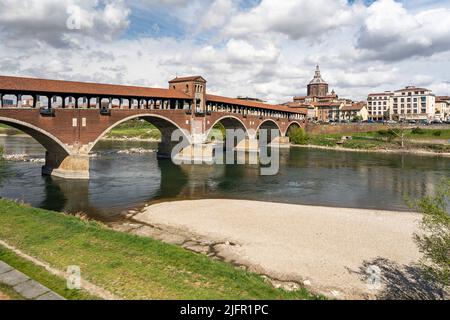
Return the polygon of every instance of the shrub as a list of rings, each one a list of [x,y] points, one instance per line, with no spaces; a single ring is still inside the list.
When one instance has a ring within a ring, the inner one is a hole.
[[[303,145],[308,143],[309,138],[304,129],[300,127],[301,128],[295,128],[291,130],[290,129],[289,136],[291,143],[296,144]]]
[[[450,242],[450,217],[447,208],[450,198],[450,180],[443,180],[441,184],[437,189],[435,195],[426,197],[412,205],[423,214],[421,226],[421,232],[415,235],[415,239],[421,251],[424,255],[421,261],[424,271],[433,278],[441,283],[445,287],[450,286],[450,252],[449,248]]]
[[[425,132],[426,131],[421,128],[415,127],[417,128],[412,129],[412,134],[419,135],[423,135]]]
[[[433,135],[437,137],[440,137],[442,133],[440,130],[437,130],[433,132]]]

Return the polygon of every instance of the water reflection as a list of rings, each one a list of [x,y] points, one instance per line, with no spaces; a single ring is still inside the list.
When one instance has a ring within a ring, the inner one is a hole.
[[[230,198],[334,206],[406,210],[404,195],[418,198],[433,192],[438,181],[444,177],[450,177],[450,159],[434,157],[340,152],[294,148],[290,150],[280,150],[280,173],[275,176],[261,176],[259,165],[190,165],[176,166],[170,161],[158,161],[154,152],[138,154],[127,154],[119,151],[134,148],[155,149],[155,144],[140,142],[114,142],[102,141],[94,151],[98,154],[91,160],[91,181],[74,181],[40,176],[40,163],[32,163],[3,161],[0,165],[0,196],[20,200],[47,209],[70,212],[83,212],[102,220],[112,219],[119,213],[152,201],[210,198]],[[6,153],[29,154],[38,157],[43,156],[43,149],[29,138],[0,138],[0,145],[4,146]]]

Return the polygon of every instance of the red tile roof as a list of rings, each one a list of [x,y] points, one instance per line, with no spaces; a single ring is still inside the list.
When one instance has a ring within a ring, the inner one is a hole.
[[[430,91],[429,89],[417,87],[409,87],[402,89],[394,91],[396,92],[400,92],[417,91]]]
[[[372,93],[368,95],[370,96],[390,96],[394,94],[391,92],[385,92],[383,93]]]
[[[5,92],[18,91],[41,94],[51,93],[60,94],[67,94],[84,95],[97,96],[95,95],[105,96],[143,98],[159,98],[192,99],[182,92],[170,89],[152,88],[145,87],[129,86],[104,84],[54,80],[48,80],[31,78],[0,76],[0,90]]]
[[[315,102],[311,104],[314,106],[321,107],[340,107],[342,103],[336,102]]]
[[[207,101],[211,102],[215,102],[235,105],[265,109],[293,113],[302,113],[285,106],[279,105],[272,105],[259,102],[255,101],[236,99],[238,98],[230,98],[214,95],[207,94],[206,97]]]

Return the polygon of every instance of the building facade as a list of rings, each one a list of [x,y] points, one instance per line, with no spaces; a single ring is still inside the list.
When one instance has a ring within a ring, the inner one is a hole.
[[[402,89],[391,92],[390,90],[383,93],[377,93],[369,94],[367,100],[369,119],[376,121],[386,120],[409,121],[433,121],[435,117],[436,108],[435,104],[436,100],[435,95],[428,89],[413,86],[409,86]]]
[[[443,121],[450,121],[450,96],[439,96],[437,97],[436,98],[436,106],[435,104],[436,110],[436,119]]]
[[[391,99],[394,94],[388,91],[383,93],[377,93],[369,94],[367,101],[368,119],[374,121],[390,120],[392,113],[392,104],[393,100]]]
[[[353,102],[353,103],[342,106],[340,110],[340,120],[343,121],[349,122],[356,121],[368,121],[369,117],[369,113],[365,102]]]
[[[431,121],[435,119],[435,96],[432,91],[424,88],[418,88],[413,86],[409,86],[403,89],[395,91],[392,100],[392,116],[394,120],[413,120],[418,121],[422,120]]]

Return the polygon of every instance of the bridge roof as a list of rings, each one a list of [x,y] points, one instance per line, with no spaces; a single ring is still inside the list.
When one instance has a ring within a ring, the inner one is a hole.
[[[76,95],[103,96],[139,98],[167,98],[192,100],[189,96],[180,91],[169,89],[141,87],[94,83],[52,80],[18,77],[0,76],[0,91],[9,92],[16,92],[44,94],[72,94]]]
[[[299,110],[294,110],[286,106],[278,105],[273,105],[260,102],[251,100],[244,100],[235,98],[231,98],[220,96],[207,94],[206,97],[207,101],[211,102],[215,102],[228,104],[249,107],[253,107],[263,109],[278,111],[282,112],[295,113],[303,113]]]

